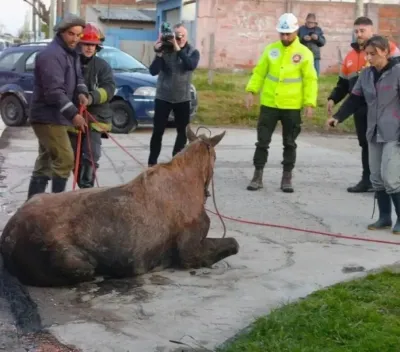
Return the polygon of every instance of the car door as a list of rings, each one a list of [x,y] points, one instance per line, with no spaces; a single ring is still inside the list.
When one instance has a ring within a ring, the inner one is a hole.
[[[27,56],[22,68],[21,71],[19,83],[20,86],[24,92],[25,97],[29,106],[32,98],[34,81],[34,74],[35,60],[37,55],[39,51],[35,51],[28,56]]]
[[[20,73],[16,71],[17,64],[19,60],[25,53],[21,51],[13,51],[11,52],[4,52],[0,57],[0,92],[4,92],[4,86],[12,84],[18,84],[21,77]]]

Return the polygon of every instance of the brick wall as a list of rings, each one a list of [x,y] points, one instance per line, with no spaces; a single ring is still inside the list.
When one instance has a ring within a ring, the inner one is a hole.
[[[200,0],[199,5],[196,44],[201,54],[200,67],[209,67],[210,62],[217,68],[251,68],[256,63],[266,44],[279,39],[275,27],[278,19],[281,14],[289,11],[295,13],[302,25],[308,12],[316,12],[317,19],[326,36],[327,42],[322,49],[321,71],[326,72],[338,72],[340,59],[344,57],[350,48],[353,24],[356,14],[355,3],[342,2],[302,1],[266,0]],[[400,7],[369,4],[365,6],[365,14],[371,17],[378,25],[379,31],[392,36],[396,36],[400,27]],[[214,36],[214,45],[212,44]]]
[[[383,7],[379,7],[378,11],[379,23],[379,33],[386,36],[397,43],[397,45],[400,45],[400,6],[387,5]]]

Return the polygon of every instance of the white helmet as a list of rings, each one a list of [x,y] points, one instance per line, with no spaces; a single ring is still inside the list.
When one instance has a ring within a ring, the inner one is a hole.
[[[291,13],[284,13],[284,14],[280,16],[276,29],[279,33],[292,33],[296,31],[299,27],[297,18]]]

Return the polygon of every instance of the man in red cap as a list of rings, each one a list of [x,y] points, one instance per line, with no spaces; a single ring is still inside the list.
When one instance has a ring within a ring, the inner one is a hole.
[[[87,111],[94,116],[97,122],[89,121],[89,127],[87,133],[82,135],[82,141],[79,170],[77,183],[80,188],[89,188],[94,186],[95,169],[99,167],[98,163],[101,156],[101,139],[105,131],[111,131],[112,112],[109,103],[114,94],[116,86],[110,65],[103,59],[95,55],[102,49],[102,43],[101,32],[95,25],[88,23],[83,32],[79,45],[81,50],[80,59],[85,83],[88,88],[89,92]],[[70,138],[76,157],[78,136],[79,130],[72,127],[68,129]]]

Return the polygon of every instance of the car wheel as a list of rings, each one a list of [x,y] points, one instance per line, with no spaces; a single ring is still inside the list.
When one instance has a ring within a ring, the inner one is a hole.
[[[0,100],[0,111],[3,122],[8,126],[21,126],[25,124],[27,120],[27,116],[25,115],[24,108],[19,98],[13,95],[9,95]]]
[[[135,117],[132,109],[129,104],[124,101],[120,100],[116,100],[111,102],[110,106],[113,111],[112,126],[112,132],[117,133],[126,134],[133,131],[137,128],[138,123]]]

